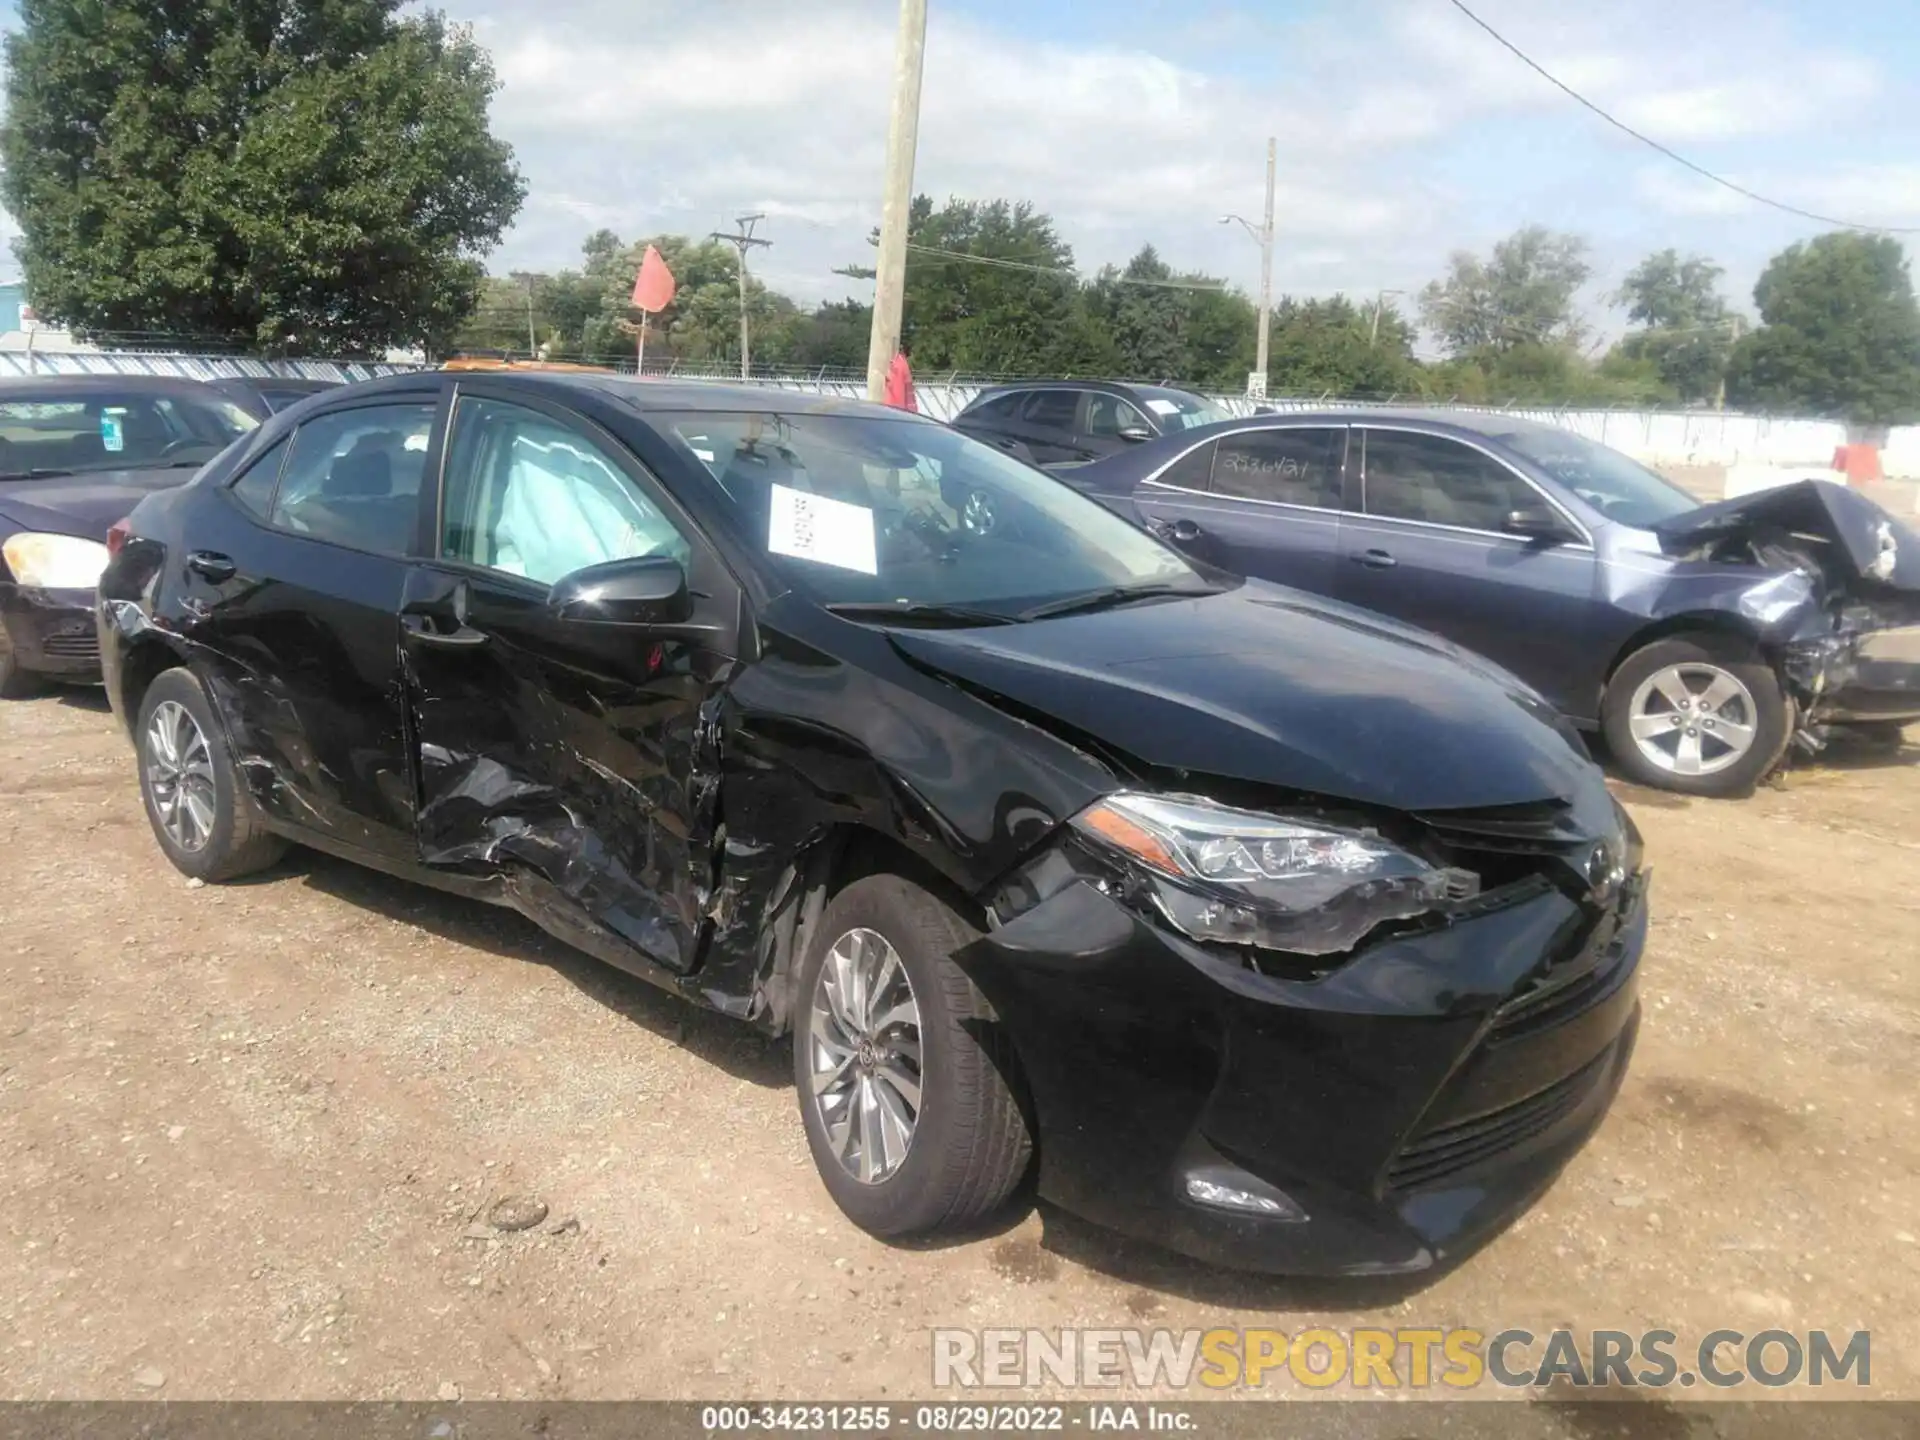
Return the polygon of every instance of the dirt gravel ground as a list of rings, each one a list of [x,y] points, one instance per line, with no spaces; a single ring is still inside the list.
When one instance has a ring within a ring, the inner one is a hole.
[[[1435,1326],[1666,1329],[1871,1329],[1874,1394],[1920,1398],[1920,1063],[1920,749],[1844,752],[1740,803],[1627,793],[1656,865],[1654,938],[1644,968],[1646,1022],[1634,1068],[1605,1127],[1531,1214],[1462,1268],[1426,1286],[1304,1284],[1214,1271],[1032,1207],[992,1234],[929,1250],[884,1247],[842,1221],[810,1168],[795,1111],[787,1050],[575,955],[513,917],[301,852],[252,885],[192,887],[161,859],[138,804],[130,752],[96,693],[74,692],[0,707],[0,1397],[330,1398],[659,1397],[905,1398],[930,1392],[930,1326]],[[548,1218],[517,1234],[488,1227],[489,1206],[507,1195],[537,1197]]]

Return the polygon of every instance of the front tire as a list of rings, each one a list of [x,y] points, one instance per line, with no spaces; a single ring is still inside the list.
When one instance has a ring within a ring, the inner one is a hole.
[[[794,1061],[800,1108],[810,1150],[825,1185],[845,1215],[872,1235],[895,1238],[965,1230],[1003,1207],[1028,1168],[1033,1146],[1017,1097],[1013,1053],[984,997],[950,957],[979,934],[941,900],[901,876],[878,873],[850,884],[827,905],[800,972],[794,1036]]]
[[[1667,637],[1644,646],[1622,662],[1607,686],[1602,705],[1603,730],[1618,767],[1636,783],[1690,795],[1721,797],[1745,795],[1777,765],[1791,738],[1793,708],[1774,670],[1751,645],[1734,637],[1700,633]]]
[[[208,882],[232,880],[261,870],[279,860],[287,844],[268,829],[244,791],[203,685],[190,670],[176,666],[157,676],[144,695],[135,731],[142,798],[156,838],[169,861],[185,875]]]

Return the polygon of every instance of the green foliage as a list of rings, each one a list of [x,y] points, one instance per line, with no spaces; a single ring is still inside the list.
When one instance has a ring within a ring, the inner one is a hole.
[[[1610,360],[1622,373],[1635,364],[1651,370],[1664,391],[1686,403],[1714,400],[1725,372],[1734,337],[1735,319],[1717,289],[1723,270],[1700,255],[1681,257],[1676,250],[1667,249],[1648,256],[1625,279],[1614,301],[1627,308],[1630,321],[1642,327],[1623,338]]]
[[[1268,389],[1270,394],[1323,394],[1381,398],[1418,393],[1421,369],[1413,357],[1414,330],[1394,308],[1383,308],[1376,336],[1371,305],[1361,308],[1342,295],[1326,299],[1298,300],[1284,296],[1275,307],[1271,324]]]
[[[1793,245],[1771,260],[1753,292],[1764,324],[1736,344],[1727,375],[1727,396],[1731,404],[1789,412],[1832,416],[1857,423],[1909,423],[1920,419],[1920,318],[1904,248],[1892,238],[1843,231]]]
[[[1585,240],[1532,225],[1497,243],[1486,260],[1462,250],[1451,256],[1447,278],[1430,283],[1419,297],[1423,320],[1451,355],[1578,342],[1582,331],[1572,311],[1574,295],[1591,275]]]
[[[368,354],[398,343],[436,345],[473,309],[484,279],[478,256],[498,241],[525,194],[509,148],[489,134],[486,110],[497,85],[489,58],[468,33],[431,10],[400,19],[398,0],[153,0],[140,4],[102,4],[97,0],[21,0],[19,26],[4,43],[8,110],[0,136],[0,195],[23,231],[17,247],[29,292],[40,311],[81,331],[184,333],[271,353]]]

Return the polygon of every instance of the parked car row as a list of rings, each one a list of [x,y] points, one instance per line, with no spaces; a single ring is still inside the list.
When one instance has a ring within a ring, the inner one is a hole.
[[[586,953],[777,1036],[791,1034],[801,1122],[823,1182],[849,1218],[879,1236],[923,1235],[980,1223],[1027,1181],[1073,1212],[1221,1264],[1289,1272],[1398,1273],[1455,1262],[1520,1212],[1600,1123],[1633,1051],[1649,883],[1638,837],[1556,698],[1426,627],[1419,602],[1358,605],[1309,575],[1351,524],[1399,523],[1362,545],[1412,573],[1445,575],[1414,543],[1502,541],[1474,563],[1489,582],[1533,565],[1636,566],[1656,591],[1668,565],[1696,568],[1732,623],[1813,626],[1807,573],[1732,564],[1716,547],[1760,543],[1734,518],[1695,518],[1689,543],[1717,552],[1675,561],[1650,516],[1621,509],[1664,492],[1558,479],[1521,448],[1422,419],[1223,422],[1146,390],[1071,386],[1076,426],[1111,399],[1154,428],[1102,461],[1044,474],[1027,439],[996,446],[899,410],[768,391],[497,366],[422,372],[344,388],[267,417],[114,524],[92,609],[107,696],[136,749],[140,793],[160,849],[183,874],[215,882],[259,871],[295,843],[519,912]],[[1368,500],[1436,485],[1446,506],[1477,494],[1405,459],[1419,441],[1455,443],[1527,481],[1472,515],[1369,516]],[[1748,724],[1765,747],[1764,682],[1747,662],[1710,651],[1750,709],[1672,660],[1691,726]],[[1786,695],[1872,670],[1880,629],[1852,620],[1780,664]],[[1834,566],[1845,608],[1896,604],[1906,535],[1892,531],[1856,581]],[[1268,540],[1268,515],[1320,522],[1317,541]],[[1603,527],[1636,519],[1653,538],[1635,550]],[[1546,600],[1506,599],[1511,614],[1555,616]]]

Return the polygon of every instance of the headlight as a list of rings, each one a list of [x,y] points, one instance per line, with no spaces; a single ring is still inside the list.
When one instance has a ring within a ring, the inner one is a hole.
[[[1478,892],[1478,877],[1464,871],[1433,866],[1371,832],[1231,809],[1202,799],[1120,793],[1098,802],[1072,821],[1078,832],[1130,860],[1145,879],[1154,906],[1177,928],[1195,940],[1261,947],[1305,955],[1345,952],[1381,923],[1417,916]]]
[[[96,587],[109,558],[106,546],[99,542],[66,535],[24,532],[12,536],[0,544],[0,551],[15,580],[23,586],[52,589],[91,589]]]

